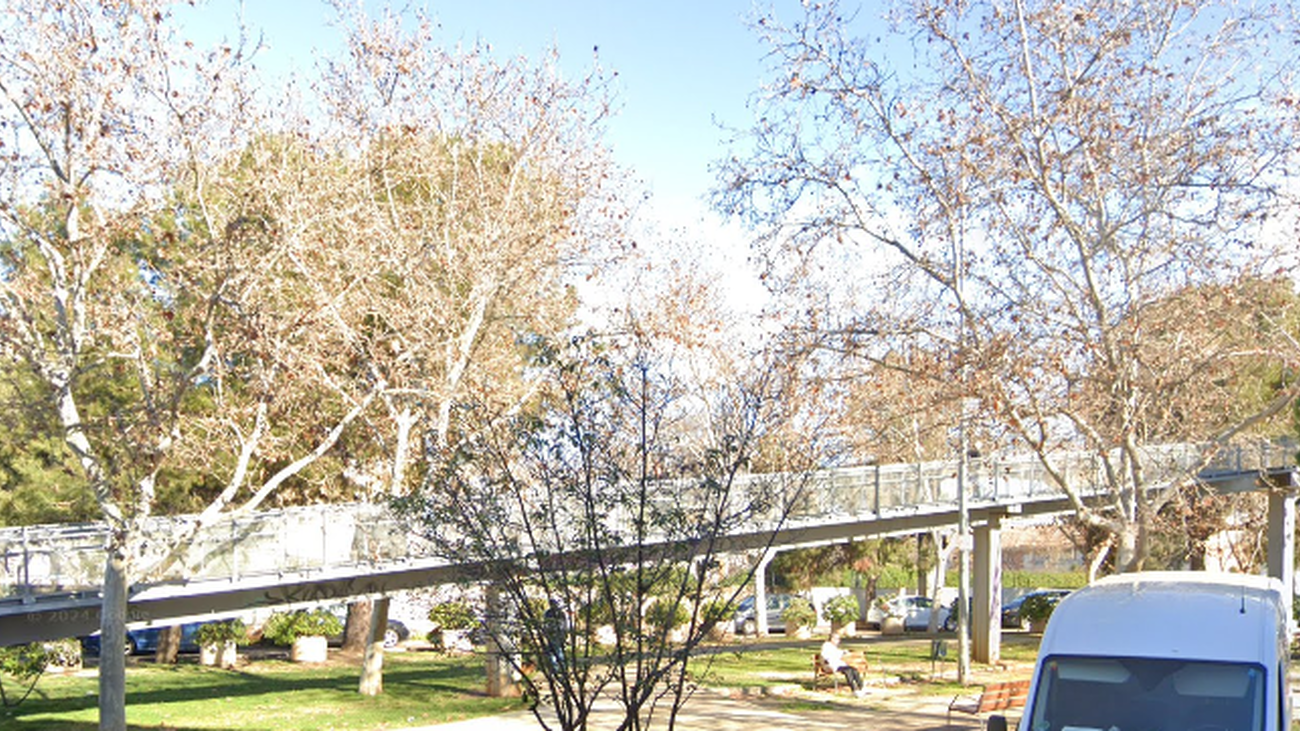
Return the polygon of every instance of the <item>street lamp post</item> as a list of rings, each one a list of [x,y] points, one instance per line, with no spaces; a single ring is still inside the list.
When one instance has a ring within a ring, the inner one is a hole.
[[[958,534],[959,580],[958,604],[956,610],[958,614],[958,682],[964,685],[969,677],[971,652],[970,643],[970,563],[969,559],[970,545],[970,535],[969,512],[967,502],[968,484],[968,464],[966,399],[962,398],[962,403],[959,428],[959,455],[957,480],[959,520]]]

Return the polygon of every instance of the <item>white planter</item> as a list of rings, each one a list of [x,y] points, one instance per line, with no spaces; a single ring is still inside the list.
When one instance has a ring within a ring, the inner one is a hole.
[[[207,666],[214,666],[224,668],[234,668],[237,661],[237,646],[234,640],[219,644],[204,645],[200,647],[200,664]]]
[[[843,637],[854,637],[856,634],[856,622],[852,622],[843,624],[833,622],[831,625],[831,633],[837,633]]]
[[[217,653],[217,666],[223,668],[234,668],[237,663],[238,655],[236,642],[231,640],[222,644]]]
[[[725,642],[734,639],[734,624],[730,621],[721,621],[711,627],[708,633],[708,639],[715,642]]]
[[[881,623],[881,633],[885,635],[900,635],[904,633],[904,623],[903,618],[890,616],[883,619]]]
[[[327,639],[323,636],[307,636],[295,639],[291,648],[291,658],[292,662],[309,663],[324,663],[327,658]]]
[[[617,636],[613,625],[602,625],[595,631],[595,638],[597,643],[603,647],[613,647],[617,641]]]
[[[444,652],[453,653],[472,653],[474,650],[472,642],[470,638],[470,630],[466,629],[445,629],[441,631],[441,638],[442,648]]]

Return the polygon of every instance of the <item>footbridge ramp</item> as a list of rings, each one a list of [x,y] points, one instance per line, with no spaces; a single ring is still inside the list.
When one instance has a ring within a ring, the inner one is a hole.
[[[176,617],[231,613],[256,608],[380,594],[474,577],[475,566],[451,563],[435,555],[428,542],[383,504],[359,503],[295,508],[224,517],[200,529],[166,570],[149,575],[131,587],[128,622],[152,622]],[[792,514],[756,521],[726,537],[727,550],[742,551],[768,546],[785,547],[918,532],[958,524],[957,462],[936,462],[846,467],[812,472]],[[86,634],[99,627],[102,576],[108,532],[103,524],[45,525],[0,529],[0,645]],[[1169,445],[1151,448],[1151,461],[1173,479],[1198,469],[1201,481],[1227,492],[1295,483],[1294,445],[1263,444],[1220,451],[1207,463],[1203,446]],[[973,460],[970,464],[967,504],[974,521],[991,514],[1036,515],[1070,512],[1074,507],[1035,457]],[[175,549],[175,536],[189,534],[195,515],[153,519],[141,527],[145,539],[139,565],[155,564]],[[1077,484],[1094,485],[1090,499],[1101,495],[1100,463],[1088,453],[1063,453],[1051,466]],[[771,475],[745,477],[741,488],[758,489]]]

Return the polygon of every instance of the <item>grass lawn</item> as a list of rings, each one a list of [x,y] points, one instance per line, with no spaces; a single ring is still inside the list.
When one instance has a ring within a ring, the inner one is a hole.
[[[517,699],[494,699],[483,695],[484,667],[481,657],[445,657],[429,652],[386,653],[383,694],[369,698],[358,694],[359,662],[333,661],[324,665],[306,666],[279,660],[260,660],[241,665],[234,671],[199,666],[191,656],[175,666],[159,666],[144,661],[128,669],[127,721],[131,729],[317,729],[358,730],[393,729],[492,714],[523,707]],[[92,671],[73,676],[48,675],[40,680],[33,695],[20,705],[0,710],[0,726],[8,731],[87,731],[97,728],[97,678]],[[6,693],[15,690],[6,678]]]
[[[481,656],[447,657],[428,651],[386,653],[383,694],[367,698],[358,694],[359,660],[333,658],[325,665],[300,665],[277,659],[255,659],[229,671],[199,666],[192,655],[174,666],[159,666],[148,660],[134,662],[128,669],[127,721],[132,729],[216,730],[323,729],[369,731],[433,724],[523,708],[519,699],[496,699],[484,695],[485,669]],[[819,650],[822,638],[800,641],[776,637],[764,642],[747,642],[708,648],[692,661],[692,675],[704,685],[734,688],[809,687],[811,683],[811,655]],[[31,696],[19,706],[0,709],[0,727],[8,731],[89,731],[97,728],[97,678],[93,669],[73,675],[46,675]],[[870,636],[844,640],[845,648],[866,654],[870,675],[895,677],[912,692],[951,696],[961,689],[954,681],[956,642],[948,638],[948,661],[936,665],[930,661],[931,640],[923,637],[884,638]],[[1032,663],[1037,647],[1037,636],[1005,637],[1001,656],[1010,663]],[[18,689],[5,677],[6,694],[12,699]]]

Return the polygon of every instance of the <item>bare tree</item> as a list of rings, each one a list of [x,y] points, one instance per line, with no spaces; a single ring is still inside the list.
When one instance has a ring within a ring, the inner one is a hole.
[[[618,250],[624,218],[614,172],[599,138],[608,103],[600,72],[571,80],[560,73],[555,53],[536,62],[520,57],[497,59],[485,45],[448,50],[434,38],[435,23],[421,15],[365,14],[355,5],[338,3],[339,20],[346,32],[346,52],[329,59],[315,88],[328,113],[328,123],[316,142],[320,174],[341,169],[344,179],[304,207],[303,232],[335,256],[331,267],[348,278],[335,302],[334,317],[363,344],[356,371],[385,385],[380,394],[382,409],[365,418],[371,443],[355,455],[368,497],[405,494],[410,488],[409,468],[421,458],[421,443],[437,449],[459,428],[454,404],[467,399],[513,410],[530,397],[531,386],[522,376],[528,348],[570,326],[578,305],[573,284],[593,275],[605,253]],[[325,207],[339,212],[336,218],[320,218]],[[376,656],[383,648],[372,643],[368,652]]]
[[[2,221],[6,271],[2,325],[5,353],[36,373],[113,536],[105,578],[104,643],[120,646],[128,584],[185,561],[185,537],[233,510],[251,511],[267,503],[338,499],[342,486],[333,471],[315,467],[344,444],[368,474],[377,462],[380,491],[401,492],[414,438],[445,442],[459,397],[518,404],[528,396],[518,374],[529,342],[565,327],[575,307],[571,274],[577,265],[590,275],[596,243],[618,240],[618,198],[597,138],[605,107],[598,77],[565,83],[550,64],[496,63],[482,48],[452,54],[429,42],[430,23],[407,35],[392,18],[375,22],[340,5],[351,45],[316,88],[328,107],[294,117],[290,103],[275,124],[259,112],[245,79],[250,49],[236,44],[202,52],[172,34],[165,4],[103,5],[48,1],[6,7],[0,52]],[[143,536],[140,530],[177,467],[213,476],[195,500],[204,507],[182,536]],[[102,727],[123,727],[124,665],[110,653],[101,668]]]
[[[147,246],[144,223],[165,204],[164,197],[180,179],[198,187],[203,182],[184,173],[228,149],[237,135],[220,110],[237,109],[246,99],[240,84],[244,49],[225,47],[199,53],[172,42],[163,5],[147,2],[105,6],[51,1],[9,4],[0,19],[4,41],[0,44],[0,130],[4,134],[0,168],[0,236],[6,244],[1,331],[6,356],[24,361],[36,374],[55,406],[63,437],[78,460],[110,533],[103,588],[103,647],[120,647],[124,640],[127,588],[139,569],[140,525],[153,512],[160,474],[182,433],[184,398],[212,362],[206,332],[170,327],[167,291],[153,276],[159,269]],[[119,653],[107,652],[100,668],[101,729],[125,729],[124,662]],[[105,395],[108,382],[122,387]]]
[[[758,100],[760,120],[746,139],[752,150],[723,163],[718,205],[763,226],[759,249],[790,293],[831,292],[816,308],[818,327],[879,362],[903,340],[937,355],[942,376],[979,401],[985,417],[1037,454],[1084,520],[1115,534],[1122,567],[1140,568],[1150,549],[1144,539],[1157,511],[1197,467],[1173,475],[1149,445],[1169,440],[1225,444],[1278,413],[1296,395],[1297,383],[1288,380],[1252,411],[1201,412],[1179,400],[1214,388],[1214,372],[1294,365],[1298,349],[1283,323],[1291,300],[1258,283],[1290,265],[1294,235],[1289,170],[1296,154],[1291,17],[1271,5],[1096,0],[1068,5],[1024,0],[965,3],[919,0],[894,6],[892,32],[854,36],[859,19],[832,2],[805,5],[804,17],[788,26],[772,16],[757,22],[771,49],[773,81]],[[1175,319],[1163,303],[1196,290],[1254,324],[1245,340],[1205,319]],[[1058,467],[1061,450],[1086,450],[1094,455],[1110,501],[1095,509],[1081,499],[1086,485]],[[862,288],[815,275],[846,270],[845,260],[857,264]],[[1163,419],[1177,411],[1196,419]]]
[[[354,329],[369,340],[370,367],[390,385],[382,397],[390,426],[384,430],[389,491],[403,493],[406,469],[423,437],[442,445],[454,427],[453,404],[466,392],[501,403],[516,403],[527,394],[520,377],[520,343],[549,336],[570,325],[577,304],[571,285],[594,270],[603,252],[617,249],[623,211],[615,176],[599,137],[608,104],[600,71],[572,81],[559,72],[556,54],[536,62],[521,57],[497,59],[484,44],[450,51],[436,43],[434,22],[418,14],[412,23],[390,14],[372,18],[340,2],[340,19],[347,32],[347,54],[328,63],[317,89],[328,105],[331,125],[321,142],[331,151],[331,164],[349,164],[351,187],[340,190],[346,220],[318,232],[324,240],[350,252],[351,264],[369,271],[368,279],[349,289],[339,308]]]
[[[454,446],[440,452],[424,489],[405,503],[423,533],[448,559],[477,566],[496,603],[489,606],[486,626],[501,664],[519,677],[542,725],[586,729],[593,702],[604,692],[618,699],[624,713],[619,729],[643,729],[660,713],[668,729],[693,689],[687,664],[702,662],[691,655],[715,623],[729,621],[740,587],[718,587],[715,564],[726,550],[764,547],[797,497],[805,464],[790,464],[785,476],[743,480],[748,464],[782,418],[783,370],[768,365],[732,388],[702,395],[686,389],[648,341],[632,333],[626,338],[579,338],[572,345],[539,347],[534,368],[540,398],[517,415],[502,414],[484,404],[466,403],[468,429]],[[806,443],[779,450],[790,456],[805,453]]]

